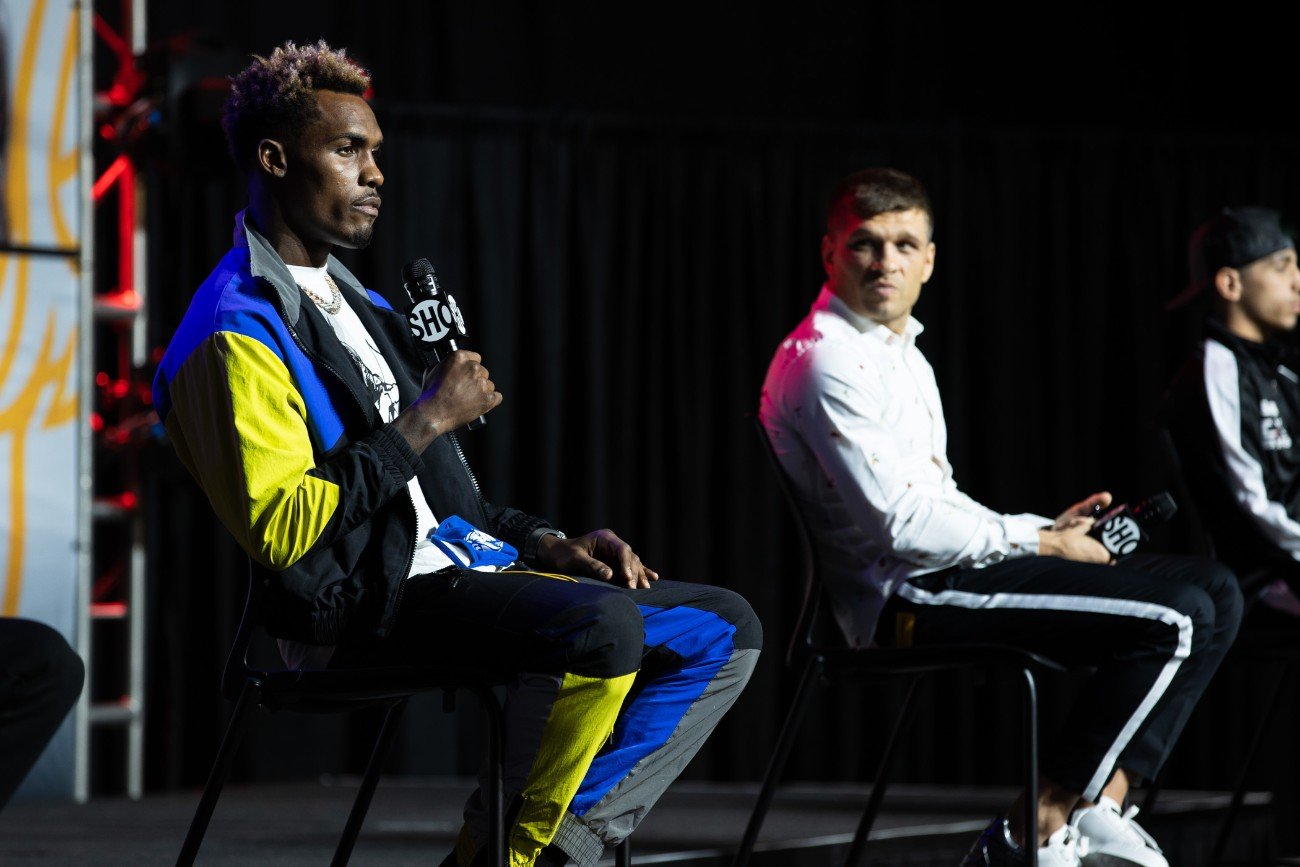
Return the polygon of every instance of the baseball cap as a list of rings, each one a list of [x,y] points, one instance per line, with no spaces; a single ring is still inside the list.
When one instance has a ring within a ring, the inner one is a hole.
[[[1294,240],[1282,227],[1280,215],[1276,211],[1261,207],[1250,206],[1235,208],[1224,208],[1215,216],[1198,227],[1191,235],[1188,246],[1188,258],[1191,283],[1166,304],[1166,310],[1174,310],[1190,302],[1211,284],[1216,273],[1223,267],[1240,268],[1278,251],[1295,247]]]

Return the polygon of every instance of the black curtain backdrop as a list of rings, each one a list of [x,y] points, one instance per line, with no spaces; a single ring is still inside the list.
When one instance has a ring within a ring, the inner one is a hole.
[[[463,437],[489,497],[547,516],[571,533],[610,525],[666,577],[713,582],[743,592],[765,622],[769,648],[749,689],[686,776],[739,781],[760,777],[794,683],[781,661],[801,596],[788,521],[748,423],[771,352],[814,299],[822,278],[818,253],[827,191],[845,173],[867,165],[894,164],[925,180],[936,202],[938,265],[915,313],[927,328],[919,343],[934,365],[945,402],[956,478],[971,495],[997,509],[1052,514],[1090,491],[1106,488],[1122,498],[1146,495],[1164,486],[1147,435],[1155,402],[1197,330],[1193,318],[1166,316],[1160,307],[1185,281],[1184,245],[1188,230],[1219,205],[1252,202],[1294,211],[1300,192],[1300,145],[1280,136],[1208,137],[1119,130],[1069,133],[937,126],[893,127],[807,122],[652,121],[591,113],[454,109],[379,102],[377,112],[386,135],[384,207],[372,249],[344,257],[366,284],[400,302],[400,265],[427,256],[466,312],[472,339],[506,398],[483,431]],[[215,682],[243,600],[244,560],[165,446],[153,462],[150,784],[195,785],[207,771],[227,711]],[[929,683],[901,768],[906,780],[1011,784],[1018,776],[1015,684],[953,676]],[[233,214],[242,204],[238,178],[224,171],[154,173],[151,184],[153,340],[164,344],[193,291],[230,242]],[[790,764],[794,779],[869,779],[899,694],[892,687],[822,695]],[[243,777],[257,779],[360,770],[375,718],[295,718],[266,719],[240,760]],[[1169,770],[1171,784],[1223,787],[1232,777],[1234,752],[1222,742],[1244,738],[1265,673],[1238,667],[1216,683]],[[447,717],[432,699],[409,713],[392,768],[405,773],[471,772],[477,767],[477,718],[472,707]],[[1068,707],[1073,685],[1066,679],[1045,684],[1046,732]],[[1295,769],[1294,747],[1286,745],[1273,764]]]
[[[1160,392],[1197,333],[1196,316],[1166,316],[1160,306],[1186,281],[1185,236],[1218,206],[1256,202],[1298,214],[1300,161],[1289,104],[1275,84],[1294,78],[1290,34],[1265,13],[1091,7],[1066,11],[1066,24],[973,7],[848,2],[737,11],[726,4],[476,3],[464,0],[151,3],[147,30],[158,43],[144,65],[167,80],[148,179],[150,342],[164,346],[194,290],[228,246],[243,188],[222,154],[215,119],[224,76],[288,38],[347,46],[375,76],[375,108],[387,135],[385,203],[372,249],[343,257],[367,284],[399,301],[401,264],[427,256],[465,309],[472,334],[506,399],[484,431],[463,438],[490,497],[546,515],[571,532],[610,525],[667,577],[716,582],[743,592],[765,623],[769,648],[749,689],[686,776],[749,781],[761,775],[794,684],[781,662],[801,596],[787,518],[747,422],[773,348],[806,311],[822,280],[818,251],[827,192],[841,175],[869,165],[895,164],[925,181],[937,205],[938,267],[916,310],[945,401],[952,459],[962,488],[996,509],[1052,513],[1096,488],[1135,498],[1164,487],[1147,430]],[[243,602],[245,561],[165,444],[149,460],[150,607],[147,783],[156,789],[201,783],[228,713],[216,683]],[[899,775],[912,781],[1013,784],[1018,778],[1018,706],[1013,683],[950,676],[927,683]],[[879,687],[819,697],[789,768],[803,780],[868,780],[900,694]],[[238,774],[249,781],[359,771],[376,718],[267,717],[240,756]],[[1217,679],[1170,764],[1169,785],[1225,787],[1273,671],[1237,665]],[[430,698],[408,713],[391,769],[399,773],[472,773],[478,765],[479,722],[471,701],[449,716]],[[1068,708],[1075,683],[1052,679],[1043,685],[1045,733]],[[1285,738],[1268,762],[1294,788],[1300,757]],[[100,51],[97,80],[112,80],[113,61]],[[110,25],[121,10],[97,3]]]

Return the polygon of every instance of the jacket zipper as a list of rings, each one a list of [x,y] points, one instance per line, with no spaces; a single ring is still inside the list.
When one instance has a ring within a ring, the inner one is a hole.
[[[486,504],[482,494],[478,480],[469,465],[464,455],[455,432],[448,432],[446,435],[453,446],[455,451],[471,482],[479,503],[482,517],[486,523],[487,518],[486,511]]]
[[[286,329],[300,350],[339,381],[356,403],[364,418],[366,415],[366,406],[347,381],[332,367],[308,348],[288,319],[285,312],[282,308],[279,312]],[[413,536],[410,544],[407,565],[395,595],[392,610],[392,616],[395,621],[408,576],[414,561],[415,551],[418,540]],[[413,516],[417,513],[408,485],[403,487]],[[478,485],[471,471],[470,476],[482,508],[482,496],[478,489]],[[456,450],[468,473],[469,468],[457,444]],[[418,519],[416,523],[418,533]]]
[[[308,348],[295,329],[289,322],[286,313],[281,309],[280,314],[287,330],[300,350],[322,368],[326,370],[343,385],[358,407],[363,418],[367,415],[366,405],[351,387],[349,383],[332,367],[319,356]]]
[[[408,557],[408,561],[401,580],[395,594],[391,611],[391,615],[394,626],[400,609],[405,588],[413,566],[415,553],[419,538],[413,536]],[[407,499],[411,506],[412,512],[417,513],[408,485],[404,489]],[[416,520],[416,536],[418,536],[419,524]]]
[[[486,525],[488,522],[486,504],[480,485],[465,456],[455,433],[449,431],[446,435],[453,446],[455,452],[470,481],[480,508],[480,516]],[[290,331],[297,341],[297,335],[290,326]],[[414,546],[411,553],[413,562]],[[412,509],[414,505],[412,501]]]

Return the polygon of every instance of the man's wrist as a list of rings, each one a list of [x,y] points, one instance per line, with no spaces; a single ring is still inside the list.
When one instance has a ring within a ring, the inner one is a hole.
[[[560,539],[568,538],[563,532],[555,528],[542,526],[535,528],[526,539],[522,552],[522,559],[527,562],[532,562],[536,560],[544,539],[548,536],[554,536]]]
[[[1014,557],[1033,556],[1038,554],[1041,541],[1040,530],[1050,527],[1050,521],[1040,516],[1029,514],[1002,515],[1002,525],[1009,556]]]
[[[1042,556],[1059,556],[1060,552],[1058,546],[1058,542],[1060,537],[1058,532],[1050,528],[1043,528],[1038,531],[1039,540],[1038,545],[1037,555]]]
[[[400,434],[416,453],[423,453],[442,432],[440,421],[425,419],[417,412],[409,408],[403,410],[389,425]]]

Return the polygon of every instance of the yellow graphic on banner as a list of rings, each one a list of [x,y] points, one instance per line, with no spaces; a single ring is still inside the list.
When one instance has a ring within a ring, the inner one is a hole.
[[[24,358],[32,363],[26,379],[14,389],[14,364],[23,341],[29,303],[33,303],[30,276],[31,256],[19,254],[0,254],[0,307],[8,307],[9,315],[0,349],[0,392],[7,402],[0,406],[0,438],[9,438],[8,502],[0,505],[7,513],[7,554],[0,580],[4,593],[0,603],[0,616],[16,616],[21,596],[26,537],[27,443],[31,430],[58,428],[76,421],[79,399],[74,388],[78,337],[75,325],[61,335],[53,308],[46,315],[41,339],[35,355]],[[23,36],[14,85],[4,193],[9,222],[9,243],[18,246],[31,243],[30,197],[31,153],[27,135],[46,0],[34,0]],[[76,68],[77,36],[76,14],[70,15],[63,40],[51,135],[44,154],[46,185],[44,194],[58,246],[71,247],[77,244],[60,204],[58,191],[76,178],[79,155],[74,147],[70,152],[60,152]],[[69,258],[67,266],[75,272],[78,263]],[[47,408],[38,414],[42,402]]]

